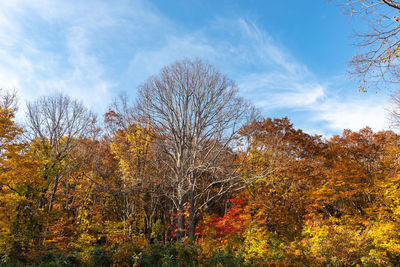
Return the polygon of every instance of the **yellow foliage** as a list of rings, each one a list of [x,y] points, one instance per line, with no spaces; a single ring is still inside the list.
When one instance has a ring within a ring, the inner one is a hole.
[[[274,260],[280,260],[284,258],[284,254],[286,245],[275,235],[267,231],[266,231],[265,227],[253,227],[247,230],[246,237],[243,243],[243,247],[241,248],[241,252],[246,264],[251,264],[264,265]]]
[[[360,230],[352,225],[342,224],[340,220],[331,218],[330,220],[326,220],[311,226],[305,227],[303,234],[306,237],[303,240],[303,244],[307,252],[320,264],[324,265],[343,266],[341,265],[352,266],[360,263],[359,260],[363,257],[368,257],[368,251],[369,239],[365,231]]]

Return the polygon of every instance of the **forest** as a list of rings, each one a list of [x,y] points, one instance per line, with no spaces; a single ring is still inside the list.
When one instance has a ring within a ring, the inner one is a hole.
[[[135,99],[124,93],[113,100],[104,115],[97,116],[80,101],[64,93],[42,96],[22,104],[15,91],[0,90],[0,266],[348,266],[400,266],[400,136],[395,129],[375,132],[368,126],[358,131],[343,130],[342,134],[329,137],[309,134],[295,127],[287,117],[267,118],[249,101],[240,96],[236,83],[207,62],[200,59],[185,58],[166,66],[139,86]],[[377,23],[376,32],[362,37],[366,43],[352,61],[352,70],[360,80],[360,91],[366,91],[390,80],[395,83],[400,83],[396,62],[400,54],[400,44],[397,37],[399,16],[394,16],[390,25]],[[355,14],[386,8],[398,12],[400,8],[396,1],[345,1],[347,10]],[[400,111],[394,109],[391,114],[394,125],[398,126]],[[400,104],[399,93],[393,96],[394,103]]]
[[[392,131],[373,132],[369,127],[356,132],[346,130],[341,134],[327,139],[320,136],[313,136],[293,127],[288,118],[261,118],[251,105],[237,95],[235,84],[208,64],[198,60],[182,60],[163,68],[159,74],[150,78],[139,90],[138,102],[133,103],[123,94],[112,104],[100,123],[82,103],[62,94],[39,98],[27,104],[26,123],[24,129],[16,123],[15,114],[17,108],[15,94],[3,92],[0,112],[1,168],[0,220],[1,224],[0,249],[2,264],[13,266],[32,265],[53,266],[184,266],[337,265],[400,265],[399,174],[400,136]]]

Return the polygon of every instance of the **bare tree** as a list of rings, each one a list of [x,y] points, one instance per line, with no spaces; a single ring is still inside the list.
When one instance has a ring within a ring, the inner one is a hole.
[[[0,89],[0,107],[3,109],[10,109],[14,114],[17,110],[17,94],[15,90],[11,91],[5,91],[4,93],[2,89]]]
[[[27,125],[29,136],[32,140],[36,140],[41,144],[41,148],[43,152],[47,153],[48,161],[44,175],[44,179],[48,181],[48,186],[52,185],[49,203],[49,211],[52,211],[54,199],[59,184],[64,176],[64,172],[55,172],[53,169],[65,159],[76,146],[80,138],[84,138],[88,136],[95,122],[95,118],[93,114],[78,101],[61,94],[40,98],[36,101],[27,103]],[[48,189],[48,187],[44,189],[44,194]]]
[[[366,32],[356,34],[357,45],[359,49],[357,53],[350,62],[351,70],[351,74],[360,79],[360,89],[364,91],[367,84],[379,87],[387,82],[394,83],[400,82],[400,68],[399,64],[400,48],[400,1],[394,0],[341,0],[343,6],[346,13],[352,16],[358,16],[367,20],[369,26]]]
[[[18,142],[18,138],[22,131],[13,120],[17,109],[16,100],[16,92],[5,91],[5,92],[0,89],[0,172],[5,170],[3,167],[2,156],[3,158],[4,153],[7,149],[7,147]]]
[[[153,139],[161,160],[168,170],[163,175],[163,179],[168,187],[166,193],[173,203],[177,213],[177,225],[176,236],[178,240],[185,236],[185,213],[189,211],[189,238],[194,240],[196,222],[204,211],[225,194],[238,186],[243,181],[237,173],[237,164],[234,151],[239,129],[247,122],[252,110],[251,105],[238,96],[237,86],[233,82],[210,65],[199,60],[193,61],[186,59],[163,68],[158,75],[149,78],[147,82],[140,87],[137,102],[137,113],[143,126],[149,125],[156,133]]]
[[[388,109],[390,117],[391,125],[393,127],[398,129],[400,126],[400,92],[398,91],[395,92],[395,93],[391,95],[391,107]]]

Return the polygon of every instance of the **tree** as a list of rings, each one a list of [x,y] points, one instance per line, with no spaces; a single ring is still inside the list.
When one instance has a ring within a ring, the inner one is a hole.
[[[341,136],[334,136],[326,142],[327,148],[321,171],[321,176],[318,183],[313,186],[310,191],[310,204],[308,208],[309,213],[303,231],[304,238],[302,243],[308,247],[306,254],[313,255],[321,264],[352,265],[360,264],[377,266],[398,266],[400,246],[398,235],[399,224],[396,212],[398,205],[398,171],[399,135],[389,131],[375,133],[369,128],[365,128],[356,133],[346,129]]]
[[[250,177],[254,177],[263,171],[263,175],[247,187],[258,206],[253,217],[261,217],[267,230],[277,233],[292,241],[299,234],[306,212],[306,208],[310,193],[318,178],[323,160],[325,148],[320,136],[311,136],[299,129],[295,129],[288,119],[285,117],[280,119],[265,119],[254,121],[242,128],[241,133],[249,137],[251,141],[251,147],[249,155],[241,168],[244,175]]]
[[[363,33],[357,34],[356,37],[359,41],[356,45],[360,48],[357,53],[350,62],[352,69],[351,73],[360,78],[361,85],[359,89],[364,90],[366,84],[369,83],[378,86],[386,82],[400,82],[400,67],[399,63],[400,49],[400,41],[399,37],[400,25],[400,1],[394,0],[342,0],[344,9],[346,13],[352,16],[356,15],[365,18],[369,24],[368,31]]]
[[[168,189],[165,193],[171,199],[177,212],[177,227],[176,236],[179,241],[185,234],[185,212],[189,210],[189,238],[194,241],[195,226],[202,213],[216,201],[236,186],[241,179],[236,171],[234,149],[234,142],[238,132],[250,114],[251,106],[238,95],[236,84],[210,65],[199,60],[192,60],[185,59],[163,68],[158,75],[152,76],[139,89],[137,104],[137,113],[139,121],[143,128],[151,127],[155,134],[153,138],[156,150],[160,155],[159,159],[169,170],[163,174],[164,183],[168,184]]]
[[[60,165],[75,147],[79,138],[83,138],[89,135],[95,121],[94,115],[83,106],[79,101],[70,99],[69,97],[60,94],[47,97],[42,97],[36,101],[27,104],[27,126],[33,139],[39,141],[43,152],[47,162],[44,173],[45,179],[49,181],[49,186],[53,183],[48,210],[52,212],[54,198],[60,181],[63,177],[63,166]]]
[[[106,121],[109,127],[112,128],[112,142],[110,146],[111,151],[118,162],[118,166],[122,176],[122,182],[121,194],[123,198],[123,203],[122,207],[124,223],[138,213],[136,209],[140,209],[144,213],[145,227],[145,235],[148,241],[151,241],[152,226],[160,197],[158,188],[162,186],[159,179],[160,173],[157,168],[153,166],[154,160],[151,145],[151,138],[152,134],[149,128],[146,129],[134,124],[123,126],[120,117],[121,113],[117,113],[114,111],[109,111],[106,115]],[[119,126],[114,125],[119,123]]]
[[[12,149],[12,146],[16,146],[16,137],[22,133],[22,128],[18,127],[14,120],[16,109],[15,105],[16,99],[14,93],[5,93],[1,95],[0,102],[0,126],[0,156],[3,156],[6,151]],[[1,165],[4,166],[4,164]],[[3,170],[3,168],[0,169]]]
[[[29,150],[29,144],[21,142],[22,128],[18,126],[14,119],[16,110],[17,110],[15,93],[5,93],[0,96],[0,253],[3,258],[14,257],[24,261],[35,248],[41,238],[38,232],[41,226],[41,213],[37,208],[35,201],[42,186],[42,181],[37,170],[39,165]]]
[[[73,151],[81,140],[88,137],[92,130],[96,131],[94,127],[95,122],[95,118],[93,114],[83,106],[83,104],[64,95],[60,94],[46,97],[42,97],[35,101],[27,104],[27,124],[28,136],[34,146],[37,157],[42,161],[41,174],[45,184],[41,190],[39,208],[48,212],[47,219],[47,223],[43,230],[43,242],[48,236],[50,223],[55,222],[59,213],[52,213],[60,185],[63,181],[67,187],[69,184],[70,175],[80,164],[72,159]]]

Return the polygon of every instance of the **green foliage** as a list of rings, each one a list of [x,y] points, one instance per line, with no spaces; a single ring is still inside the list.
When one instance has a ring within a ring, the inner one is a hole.
[[[71,267],[79,265],[80,262],[77,256],[73,254],[69,255],[65,255],[65,254],[61,252],[50,251],[41,257],[40,262],[38,265],[40,267],[48,267],[52,266],[56,267]]]
[[[0,266],[21,266],[44,267],[69,267],[80,266],[81,264],[78,254],[66,254],[63,252],[55,250],[45,251],[36,253],[35,257],[30,256],[30,262],[27,257],[22,257],[23,254],[18,254],[21,256],[12,255],[8,255],[8,257],[3,257]]]
[[[92,247],[89,251],[89,260],[87,263],[89,267],[107,267],[112,265],[113,261],[109,251],[103,248],[97,247]]]
[[[118,266],[131,266],[138,263],[141,257],[141,249],[134,244],[132,243],[121,244],[115,244],[111,247],[112,255],[113,262]]]
[[[159,219],[157,219],[153,226],[152,230],[152,234],[153,238],[157,241],[160,241],[162,238],[162,232],[163,228],[162,221]]]
[[[218,253],[206,260],[207,261],[203,264],[206,266],[224,266],[231,267],[244,266],[248,266],[248,264],[245,264],[244,259],[239,256],[236,256],[232,254],[228,249],[227,251]]]
[[[144,249],[142,257],[140,261],[140,266],[181,266],[183,263],[186,266],[196,266],[198,262],[197,248],[195,245],[191,245],[180,242],[176,242],[165,246],[155,244],[148,246]]]

